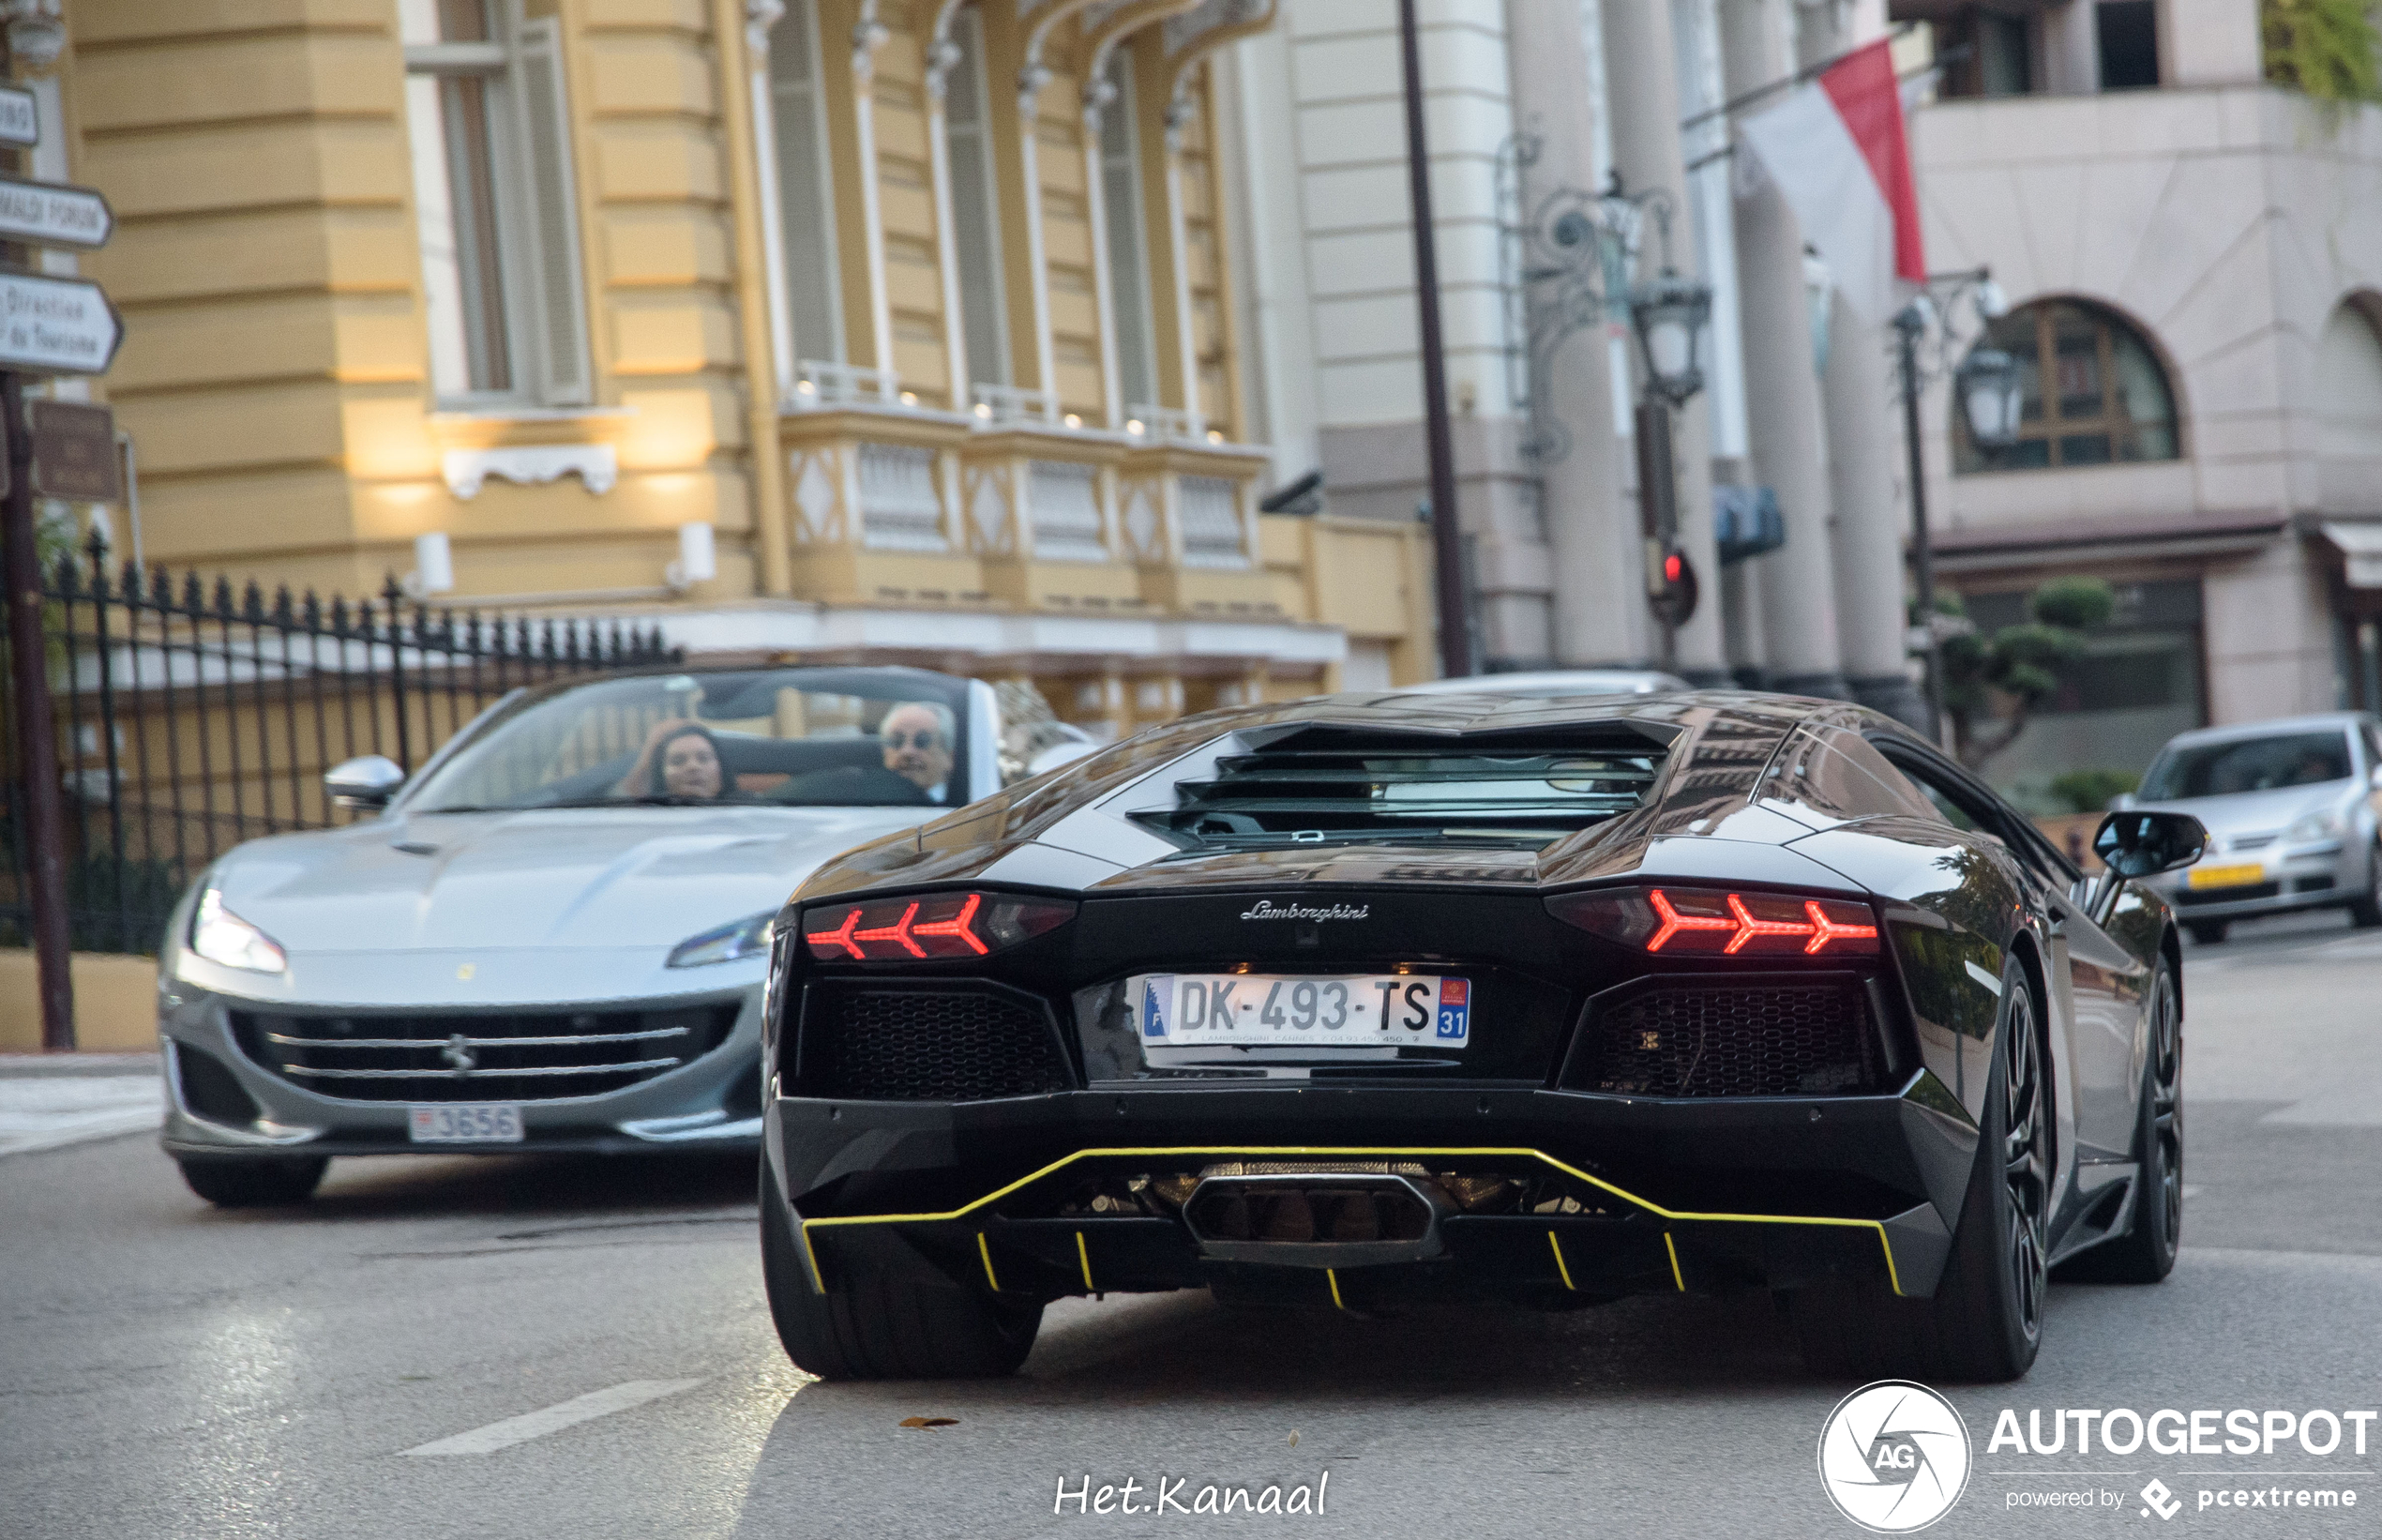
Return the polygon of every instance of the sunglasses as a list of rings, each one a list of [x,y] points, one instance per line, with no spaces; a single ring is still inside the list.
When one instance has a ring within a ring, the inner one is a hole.
[[[942,746],[942,735],[938,730],[928,729],[911,731],[897,730],[882,734],[882,741],[887,747],[897,749],[913,746],[921,750],[931,750]]]

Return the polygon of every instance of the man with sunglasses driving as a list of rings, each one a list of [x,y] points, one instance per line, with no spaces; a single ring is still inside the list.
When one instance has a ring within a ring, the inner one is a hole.
[[[878,728],[882,766],[850,766],[801,776],[773,795],[773,799],[807,804],[872,806],[944,803],[949,800],[948,783],[955,762],[957,721],[950,708],[937,702],[906,702],[887,712]]]

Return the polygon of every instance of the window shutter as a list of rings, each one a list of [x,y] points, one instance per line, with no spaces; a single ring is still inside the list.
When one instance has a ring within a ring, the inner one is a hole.
[[[532,309],[549,404],[582,404],[592,398],[580,254],[560,20],[548,17],[520,20],[516,30],[517,91],[529,185],[528,212],[534,249],[530,269],[536,289]]]

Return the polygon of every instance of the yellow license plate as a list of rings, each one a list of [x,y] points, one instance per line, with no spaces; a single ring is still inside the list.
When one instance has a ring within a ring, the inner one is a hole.
[[[2237,864],[2208,867],[2195,867],[2187,873],[2188,884],[2194,891],[2259,883],[2267,878],[2264,868],[2260,864]]]

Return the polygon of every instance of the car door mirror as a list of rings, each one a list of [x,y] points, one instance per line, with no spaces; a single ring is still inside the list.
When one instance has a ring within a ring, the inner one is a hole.
[[[333,767],[324,777],[324,787],[334,806],[373,811],[384,808],[407,778],[406,772],[384,756],[373,755],[348,760]]]
[[[2093,840],[2093,850],[2113,873],[2125,878],[2138,878],[2188,866],[2199,858],[2209,843],[2209,833],[2197,818],[2179,813],[2131,810],[2108,815],[2102,823]]]

